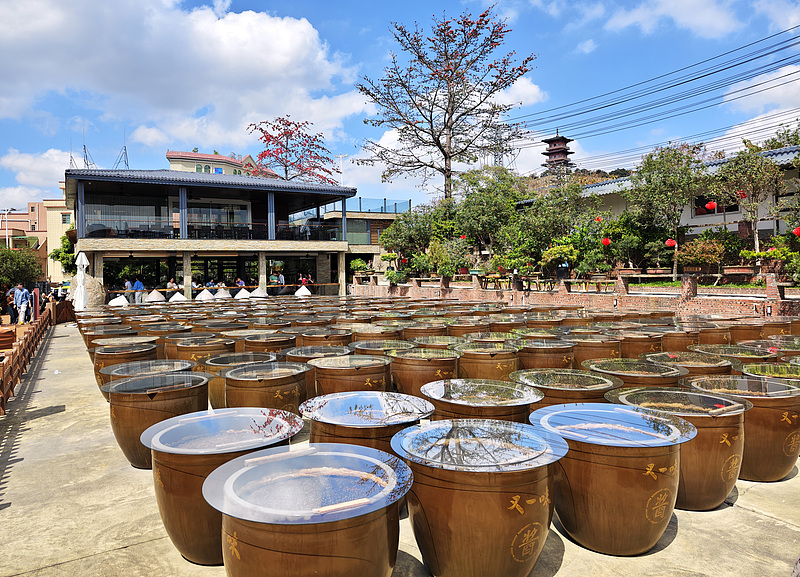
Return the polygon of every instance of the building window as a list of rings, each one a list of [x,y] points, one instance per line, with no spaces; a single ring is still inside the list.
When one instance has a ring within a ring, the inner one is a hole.
[[[32,205],[30,208],[30,212],[35,212],[35,205]]]
[[[67,225],[71,223],[71,214],[67,213],[62,213],[61,216],[61,220],[62,224],[66,224]]]
[[[693,216],[698,216],[714,214],[721,214],[725,213],[738,212],[739,210],[738,204],[727,206],[718,205],[715,209],[711,210],[707,209],[706,204],[711,200],[704,195],[697,195],[694,197]]]
[[[203,172],[203,166],[200,164],[196,164],[196,172],[201,173]]]
[[[31,223],[31,231],[36,231],[36,225],[35,223]]]
[[[205,173],[209,173],[211,172],[211,168],[210,165],[205,165],[204,170]]]

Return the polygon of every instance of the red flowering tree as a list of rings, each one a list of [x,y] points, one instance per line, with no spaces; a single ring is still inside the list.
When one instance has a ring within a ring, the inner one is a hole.
[[[501,122],[501,116],[514,106],[497,102],[497,95],[529,71],[534,55],[527,56],[517,64],[514,51],[495,59],[495,54],[510,30],[504,20],[495,20],[490,8],[474,19],[466,12],[454,19],[434,17],[431,33],[425,33],[417,23],[413,29],[398,23],[391,24],[391,33],[405,56],[402,60],[394,52],[382,78],[375,80],[365,77],[356,85],[359,91],[378,106],[378,116],[364,120],[369,125],[395,131],[397,138],[394,142],[367,141],[364,148],[370,156],[357,162],[370,165],[377,163],[384,165],[383,179],[387,182],[400,175],[414,175],[426,179],[438,174],[444,177],[444,198],[451,198],[454,163],[473,163],[479,156],[504,151],[508,143],[519,135],[519,127]]]
[[[273,121],[263,121],[257,124],[250,124],[248,128],[251,134],[256,133],[260,134],[259,139],[264,145],[264,149],[257,157],[258,164],[253,172],[254,175],[268,175],[268,169],[273,171],[286,180],[299,180],[309,182],[316,182],[335,185],[339,183],[332,176],[338,173],[329,151],[324,145],[323,133],[312,134],[309,129],[312,125],[310,121],[298,122],[293,121],[288,117],[276,117]]]

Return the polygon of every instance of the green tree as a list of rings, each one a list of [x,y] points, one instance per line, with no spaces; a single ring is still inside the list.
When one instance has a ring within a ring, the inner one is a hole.
[[[408,256],[416,252],[425,252],[431,243],[434,219],[434,207],[429,205],[421,205],[411,210],[401,214],[390,226],[381,233],[380,238],[381,246],[387,250],[399,253],[404,256]]]
[[[15,250],[2,248],[0,251],[0,286],[4,286],[9,287],[21,282],[25,284],[36,281],[41,280],[43,275],[41,267],[33,251],[26,249]]]
[[[704,158],[705,149],[702,144],[694,145],[679,143],[657,148],[643,158],[642,163],[631,175],[631,188],[624,194],[633,215],[642,222],[665,228],[673,238],[677,239],[683,210],[692,200],[694,195],[704,190],[707,180]],[[673,280],[677,280],[677,258],[673,259]],[[673,256],[677,256],[677,244]]]
[[[757,226],[761,216],[761,205],[767,199],[776,198],[785,191],[787,186],[781,169],[775,162],[761,154],[758,148],[745,141],[745,148],[720,167],[711,181],[712,196],[724,205],[738,204],[742,213],[742,217],[753,236],[754,251],[759,253],[760,245]]]
[[[505,230],[516,225],[518,214],[516,206],[522,195],[519,180],[506,169],[501,167],[487,167],[482,169],[469,171],[459,176],[457,186],[459,193],[464,196],[458,206],[455,220],[457,229],[466,235],[469,239],[486,247],[491,256],[503,238]]]
[[[467,11],[457,18],[434,18],[431,31],[426,33],[417,24],[413,29],[394,22],[389,30],[405,58],[401,60],[394,52],[382,78],[375,80],[365,77],[355,87],[377,106],[378,116],[364,120],[368,125],[396,131],[397,140],[390,144],[369,140],[364,148],[370,156],[357,162],[364,164],[380,163],[385,166],[382,178],[389,180],[398,175],[416,175],[426,179],[438,174],[444,178],[444,198],[451,197],[456,163],[474,162],[477,157],[507,148],[506,144],[518,136],[520,127],[502,122],[502,115],[514,106],[498,103],[497,95],[529,71],[534,55],[527,56],[517,63],[514,51],[497,58],[495,54],[510,30],[504,20],[495,20],[490,8],[474,19]]]
[[[795,146],[800,145],[800,119],[796,119],[797,124],[793,129],[789,126],[780,125],[775,135],[762,143],[760,147],[761,150],[770,150],[782,148],[790,146]]]
[[[74,274],[78,271],[75,262],[76,256],[74,252],[74,246],[69,240],[66,235],[61,236],[60,245],[49,253],[49,258],[60,263],[65,274]]]

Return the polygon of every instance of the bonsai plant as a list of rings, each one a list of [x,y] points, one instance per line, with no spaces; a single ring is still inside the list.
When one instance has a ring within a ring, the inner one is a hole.
[[[570,244],[565,245],[557,245],[549,248],[543,251],[541,260],[538,262],[545,270],[552,271],[557,267],[563,263],[567,263],[570,270],[573,264],[577,261],[579,255],[577,250]]]
[[[369,270],[368,269],[368,265],[363,259],[359,258],[354,258],[350,263],[350,269],[355,273]]]
[[[678,250],[677,256],[679,264],[694,266],[707,267],[713,264],[719,265],[725,252],[724,246],[718,240],[705,240],[697,238],[684,244]],[[684,265],[684,272],[688,272],[685,267]]]
[[[638,236],[632,235],[626,235],[619,240],[613,243],[611,249],[614,256],[620,261],[624,262],[628,266],[620,269],[620,274],[635,274],[641,272],[640,266],[641,258],[640,248],[641,246],[641,240]]]
[[[390,286],[393,286],[398,284],[403,283],[407,280],[408,276],[406,272],[402,271],[388,270],[386,273],[386,278]]]
[[[432,269],[432,264],[427,254],[423,253],[414,253],[409,264],[409,269],[419,276],[428,275]]]
[[[668,246],[660,241],[652,241],[644,245],[644,256],[652,267],[647,269],[647,274],[668,274],[672,271],[662,266],[662,260],[666,265],[670,260],[674,253],[673,249]]]
[[[391,270],[395,268],[396,262],[398,260],[399,256],[397,253],[392,252],[386,253],[380,256],[381,261],[389,263],[386,270]]]

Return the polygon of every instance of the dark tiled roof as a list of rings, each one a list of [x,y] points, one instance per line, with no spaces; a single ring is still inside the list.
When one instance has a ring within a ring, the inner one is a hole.
[[[251,189],[281,192],[293,192],[331,194],[347,196],[354,196],[357,192],[355,188],[294,181],[288,181],[271,178],[264,178],[252,176],[189,172],[169,170],[119,170],[97,169],[69,169],[64,172],[68,189],[71,181],[86,180],[111,181],[131,183],[147,183],[170,184],[182,186],[201,186]]]

